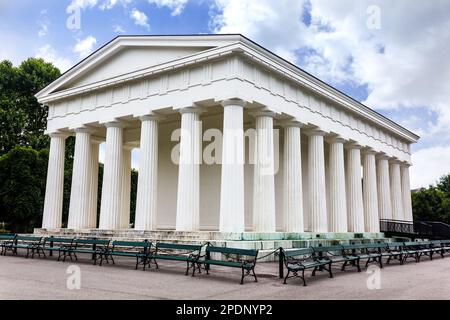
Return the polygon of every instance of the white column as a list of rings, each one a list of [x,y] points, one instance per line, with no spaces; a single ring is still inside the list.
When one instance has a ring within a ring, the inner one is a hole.
[[[99,147],[100,141],[91,141],[91,168],[90,191],[90,203],[89,216],[88,221],[91,228],[96,228],[97,224],[97,214],[98,192],[98,182],[99,160]]]
[[[392,214],[394,220],[404,220],[403,205],[401,185],[400,168],[400,163],[396,160],[391,160],[389,164],[390,184],[391,192]]]
[[[131,156],[132,146],[124,145],[123,148],[123,161],[122,184],[122,211],[120,227],[123,229],[128,229],[130,222],[130,210],[131,188]]]
[[[404,219],[402,220],[409,221],[413,222],[413,215],[412,211],[411,194],[410,182],[409,169],[410,165],[408,164],[403,163],[400,167],[401,174],[402,192],[403,205],[404,213]]]
[[[201,109],[192,107],[180,109],[181,117],[181,128],[180,151],[178,182],[176,225],[176,231],[199,231],[199,208],[200,192],[199,188],[200,180],[200,173],[199,168],[201,160],[201,140],[202,128],[200,118]]]
[[[107,128],[105,158],[103,179],[99,229],[120,229],[122,206],[122,184],[123,162],[123,125],[119,122],[110,122],[105,124]]]
[[[284,128],[284,184],[283,195],[285,232],[304,232],[303,216],[302,185],[301,143],[301,130],[302,124],[290,120],[288,123],[283,124]]]
[[[325,132],[318,130],[313,130],[308,132],[308,166],[309,200],[309,217],[310,231],[315,232],[328,232],[326,195],[325,176],[324,143],[324,138]]]
[[[72,178],[69,210],[68,229],[81,229],[94,228],[95,226],[90,224],[89,218],[90,216],[91,169],[91,134],[89,130],[85,128],[80,128],[75,130],[76,134],[75,147]]]
[[[220,219],[220,225],[219,230],[222,232],[245,232],[244,207],[244,143],[243,120],[243,109],[246,103],[245,101],[236,99],[221,101],[224,108],[223,133],[222,160],[221,170]]]
[[[364,213],[362,191],[361,159],[360,146],[356,144],[348,144],[347,149],[346,182],[347,187],[346,191],[347,195],[348,225],[348,232],[363,233],[364,231]]]
[[[59,133],[52,133],[51,135],[49,155],[45,197],[44,204],[43,219],[42,228],[53,229],[61,228],[62,218],[63,199],[64,187],[64,169],[65,145],[66,135]]]
[[[344,147],[343,145],[346,140],[338,137],[334,137],[328,140],[329,146],[329,163],[328,167],[329,185],[330,193],[329,191],[328,213],[329,211],[328,220],[328,232],[342,233],[347,232],[348,228],[347,219],[346,190],[345,179]]]
[[[377,190],[379,211],[379,215],[380,219],[392,219],[392,213],[391,194],[390,187],[389,166],[388,157],[384,155],[377,156]]]
[[[141,123],[140,154],[139,163],[138,181],[136,205],[135,228],[137,230],[156,230],[157,204],[158,158],[158,117],[154,115],[140,117]]]
[[[276,232],[275,208],[274,161],[273,119],[273,113],[269,111],[260,111],[253,114],[256,123],[255,126],[256,131],[255,138],[255,153],[253,199],[253,226],[255,232]]]
[[[363,192],[364,208],[364,212],[365,232],[380,232],[379,225],[378,209],[377,186],[376,163],[375,152],[370,150],[365,150],[363,153]]]

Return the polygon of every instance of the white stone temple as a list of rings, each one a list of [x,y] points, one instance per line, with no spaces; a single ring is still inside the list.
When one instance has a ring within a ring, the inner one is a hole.
[[[40,103],[49,106],[47,133],[51,138],[42,231],[86,230],[159,232],[167,230],[229,234],[255,233],[262,234],[332,234],[379,233],[379,219],[412,220],[409,173],[411,145],[418,140],[418,136],[286,61],[241,35],[190,35],[186,36],[119,36],[77,64],[36,95]],[[62,220],[65,141],[68,136],[75,136],[75,149],[67,230]],[[130,225],[130,202],[131,156],[133,148],[139,148],[138,184],[135,223]],[[97,193],[100,143],[105,143],[104,171],[101,195]],[[101,196],[100,214],[97,218],[97,199]]]

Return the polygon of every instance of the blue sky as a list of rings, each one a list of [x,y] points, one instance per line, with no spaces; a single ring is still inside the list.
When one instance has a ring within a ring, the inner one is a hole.
[[[404,0],[391,1],[387,0],[277,0],[44,0],[0,0],[0,59],[9,59],[16,65],[29,56],[38,56],[52,62],[62,70],[67,69],[93,51],[120,34],[187,34],[210,33],[241,33],[349,95],[420,135],[421,141],[413,147],[412,187],[425,186],[434,182],[442,175],[450,172],[450,65],[445,63],[450,55],[450,0],[437,0],[428,2]],[[73,28],[68,28],[67,21],[77,21],[73,15],[79,13],[80,24]]]

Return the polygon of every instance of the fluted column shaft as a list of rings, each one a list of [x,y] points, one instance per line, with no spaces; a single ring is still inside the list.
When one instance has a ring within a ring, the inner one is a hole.
[[[123,208],[122,211],[120,227],[123,229],[128,229],[130,224],[130,210],[131,188],[131,153],[132,149],[130,146],[124,145],[123,148],[123,156],[122,189],[122,204]]]
[[[201,110],[192,107],[185,108],[180,111],[182,115],[181,120],[180,157],[179,162],[178,185],[177,203],[176,226],[176,231],[198,231],[200,226],[199,220],[200,180],[200,174],[199,167],[201,160],[201,133],[202,135],[201,123],[199,114]]]
[[[394,220],[404,220],[403,205],[401,185],[400,169],[400,165],[397,161],[393,161],[389,163],[390,175],[391,198],[392,208],[392,214]]]
[[[329,173],[329,197],[328,208],[329,212],[328,219],[328,231],[339,233],[347,232],[348,228],[347,221],[346,189],[345,180],[344,144],[345,140],[344,139],[334,138],[329,141],[329,167],[328,165]]]
[[[89,219],[88,217],[89,224],[92,228],[96,228],[97,224],[97,215],[98,193],[98,182],[99,160],[99,147],[100,141],[91,141],[91,170],[90,189],[90,193],[89,191],[90,196]]]
[[[253,226],[255,232],[276,232],[275,207],[275,192],[274,169],[274,152],[273,129],[273,113],[263,111],[254,114],[255,118],[256,139],[255,144],[254,184],[253,191]]]
[[[90,199],[91,183],[91,160],[91,133],[85,129],[76,129],[76,136],[72,178],[69,210],[68,229],[77,229],[96,228],[90,221],[90,207],[91,203]]]
[[[362,191],[361,161],[360,147],[357,145],[349,145],[347,152],[346,181],[347,189],[346,188],[347,198],[348,222],[348,231],[353,232],[360,233],[364,232],[364,213]]]
[[[136,208],[135,229],[140,230],[156,230],[157,204],[157,190],[158,168],[158,118],[155,116],[146,116],[141,118],[141,129],[140,152],[139,169]]]
[[[363,153],[363,192],[364,208],[364,212],[365,232],[380,232],[379,226],[378,207],[377,190],[376,161],[374,152],[367,151]]]
[[[377,160],[377,190],[379,211],[379,215],[380,219],[393,219],[392,213],[391,194],[390,188],[389,165],[388,158],[384,156],[380,156]]]
[[[304,232],[302,189],[302,176],[301,153],[301,125],[296,123],[290,123],[284,126],[284,188],[283,192],[284,206],[284,232]]]
[[[121,225],[122,203],[122,184],[123,162],[123,127],[121,123],[117,122],[110,122],[105,124],[107,128],[105,157],[101,204],[99,229],[120,229]]]
[[[64,187],[64,170],[65,144],[66,136],[58,133],[54,133],[49,135],[51,136],[49,155],[45,197],[44,206],[42,228],[53,229],[61,228],[62,218],[63,199]]]
[[[224,108],[223,137],[221,173],[220,215],[220,223],[219,230],[222,232],[245,232],[244,207],[244,143],[243,120],[243,108],[245,105],[245,101],[236,99],[228,100],[221,102]]]
[[[328,232],[326,195],[325,176],[324,144],[323,136],[326,134],[321,131],[310,131],[308,139],[308,172],[309,194],[309,217],[310,231],[315,232]]]
[[[410,178],[409,173],[409,165],[407,164],[402,164],[400,168],[401,172],[402,195],[403,202],[404,216],[404,220],[407,221],[413,221],[412,205],[411,198]]]

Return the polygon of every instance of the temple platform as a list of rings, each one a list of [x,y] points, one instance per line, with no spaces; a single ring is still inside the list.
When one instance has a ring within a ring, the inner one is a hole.
[[[142,240],[147,239],[153,242],[180,242],[192,244],[197,244],[209,242],[215,246],[230,247],[248,249],[259,249],[261,257],[280,247],[287,249],[294,248],[301,248],[310,246],[341,244],[355,242],[360,243],[379,242],[388,242],[392,240],[385,237],[384,233],[314,233],[310,232],[298,233],[286,233],[282,232],[266,233],[249,232],[235,233],[228,233],[213,231],[184,232],[171,230],[143,231],[130,229],[116,230],[85,229],[81,230],[64,229],[46,229],[38,228],[34,230],[34,234],[44,236],[67,237],[92,238],[100,238],[116,240]],[[274,255],[270,255],[263,260],[266,261],[272,261],[278,258]]]

